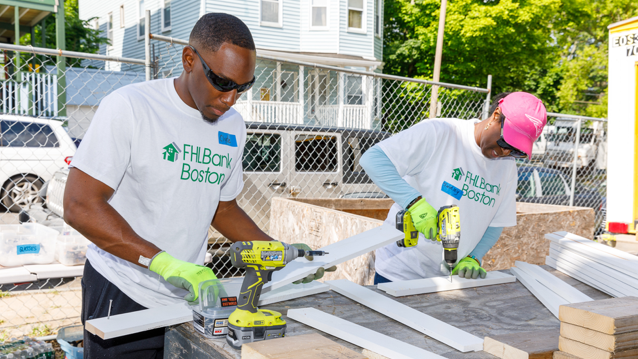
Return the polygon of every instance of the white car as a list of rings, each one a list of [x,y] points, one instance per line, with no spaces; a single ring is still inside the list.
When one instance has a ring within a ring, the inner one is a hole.
[[[50,180],[55,172],[62,167],[67,167],[76,150],[75,144],[62,125],[63,121],[14,115],[0,115],[0,201],[10,212],[17,212],[31,204],[41,201],[38,192],[45,182]]]

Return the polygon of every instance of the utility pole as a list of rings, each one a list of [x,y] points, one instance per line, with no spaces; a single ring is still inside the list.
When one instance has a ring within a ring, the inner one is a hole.
[[[444,34],[445,23],[446,15],[446,10],[447,0],[441,0],[441,5],[439,21],[437,40],[435,58],[433,77],[433,82],[440,82],[440,72],[442,57]],[[435,118],[437,114],[438,94],[438,86],[434,85],[432,87],[430,109],[429,118]]]

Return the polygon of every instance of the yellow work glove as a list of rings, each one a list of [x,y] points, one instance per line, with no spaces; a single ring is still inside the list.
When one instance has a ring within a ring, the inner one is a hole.
[[[217,278],[211,269],[205,266],[195,264],[176,259],[166,252],[162,252],[153,259],[149,267],[150,270],[160,275],[168,282],[176,287],[190,291],[184,298],[187,302],[197,301],[199,294],[199,284],[204,281]]]
[[[337,270],[337,266],[333,266],[326,269],[320,268],[313,274],[311,274],[297,281],[293,282],[293,284],[304,284],[309,283],[315,280],[321,279],[324,275],[325,272],[333,272]],[[303,243],[297,243],[295,244],[291,244],[293,247],[307,251],[313,250],[307,245]],[[304,256],[307,260],[311,261],[314,259],[313,256]]]
[[[408,209],[411,215],[415,228],[428,239],[435,240],[438,233],[437,216],[438,212],[423,198],[418,201]]]
[[[463,277],[467,279],[476,279],[479,277],[482,279],[486,278],[487,272],[483,269],[478,261],[470,257],[466,257],[461,259],[452,271],[452,275],[458,274],[459,277]]]

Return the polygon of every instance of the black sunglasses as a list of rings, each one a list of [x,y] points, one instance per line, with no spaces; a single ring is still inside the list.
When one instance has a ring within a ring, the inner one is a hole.
[[[208,66],[202,58],[198,52],[193,46],[189,45],[189,46],[195,53],[199,58],[201,62],[206,76],[210,84],[217,90],[223,92],[228,92],[233,90],[237,90],[238,94],[240,94],[250,89],[253,85],[255,81],[255,76],[250,82],[240,85],[231,80],[223,78],[214,73]]]
[[[501,137],[497,140],[497,144],[502,148],[510,151],[509,157],[510,156],[517,158],[526,158],[527,154],[510,145],[504,140],[503,133],[503,129],[505,120],[505,116],[501,113]]]

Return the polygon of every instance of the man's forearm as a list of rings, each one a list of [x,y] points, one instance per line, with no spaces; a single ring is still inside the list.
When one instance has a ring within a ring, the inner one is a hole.
[[[68,178],[64,196],[64,220],[72,227],[77,230],[98,247],[118,257],[140,266],[146,266],[139,263],[140,256],[151,258],[160,251],[158,247],[140,237],[135,232],[122,216],[107,202],[108,190],[100,186],[105,186],[78,169],[72,168]],[[95,187],[105,195],[86,195],[90,193],[95,193]]]
[[[213,227],[225,237],[233,242],[244,241],[270,241],[274,239],[261,230],[257,225],[238,205],[235,200],[227,202],[221,202],[212,223]]]

